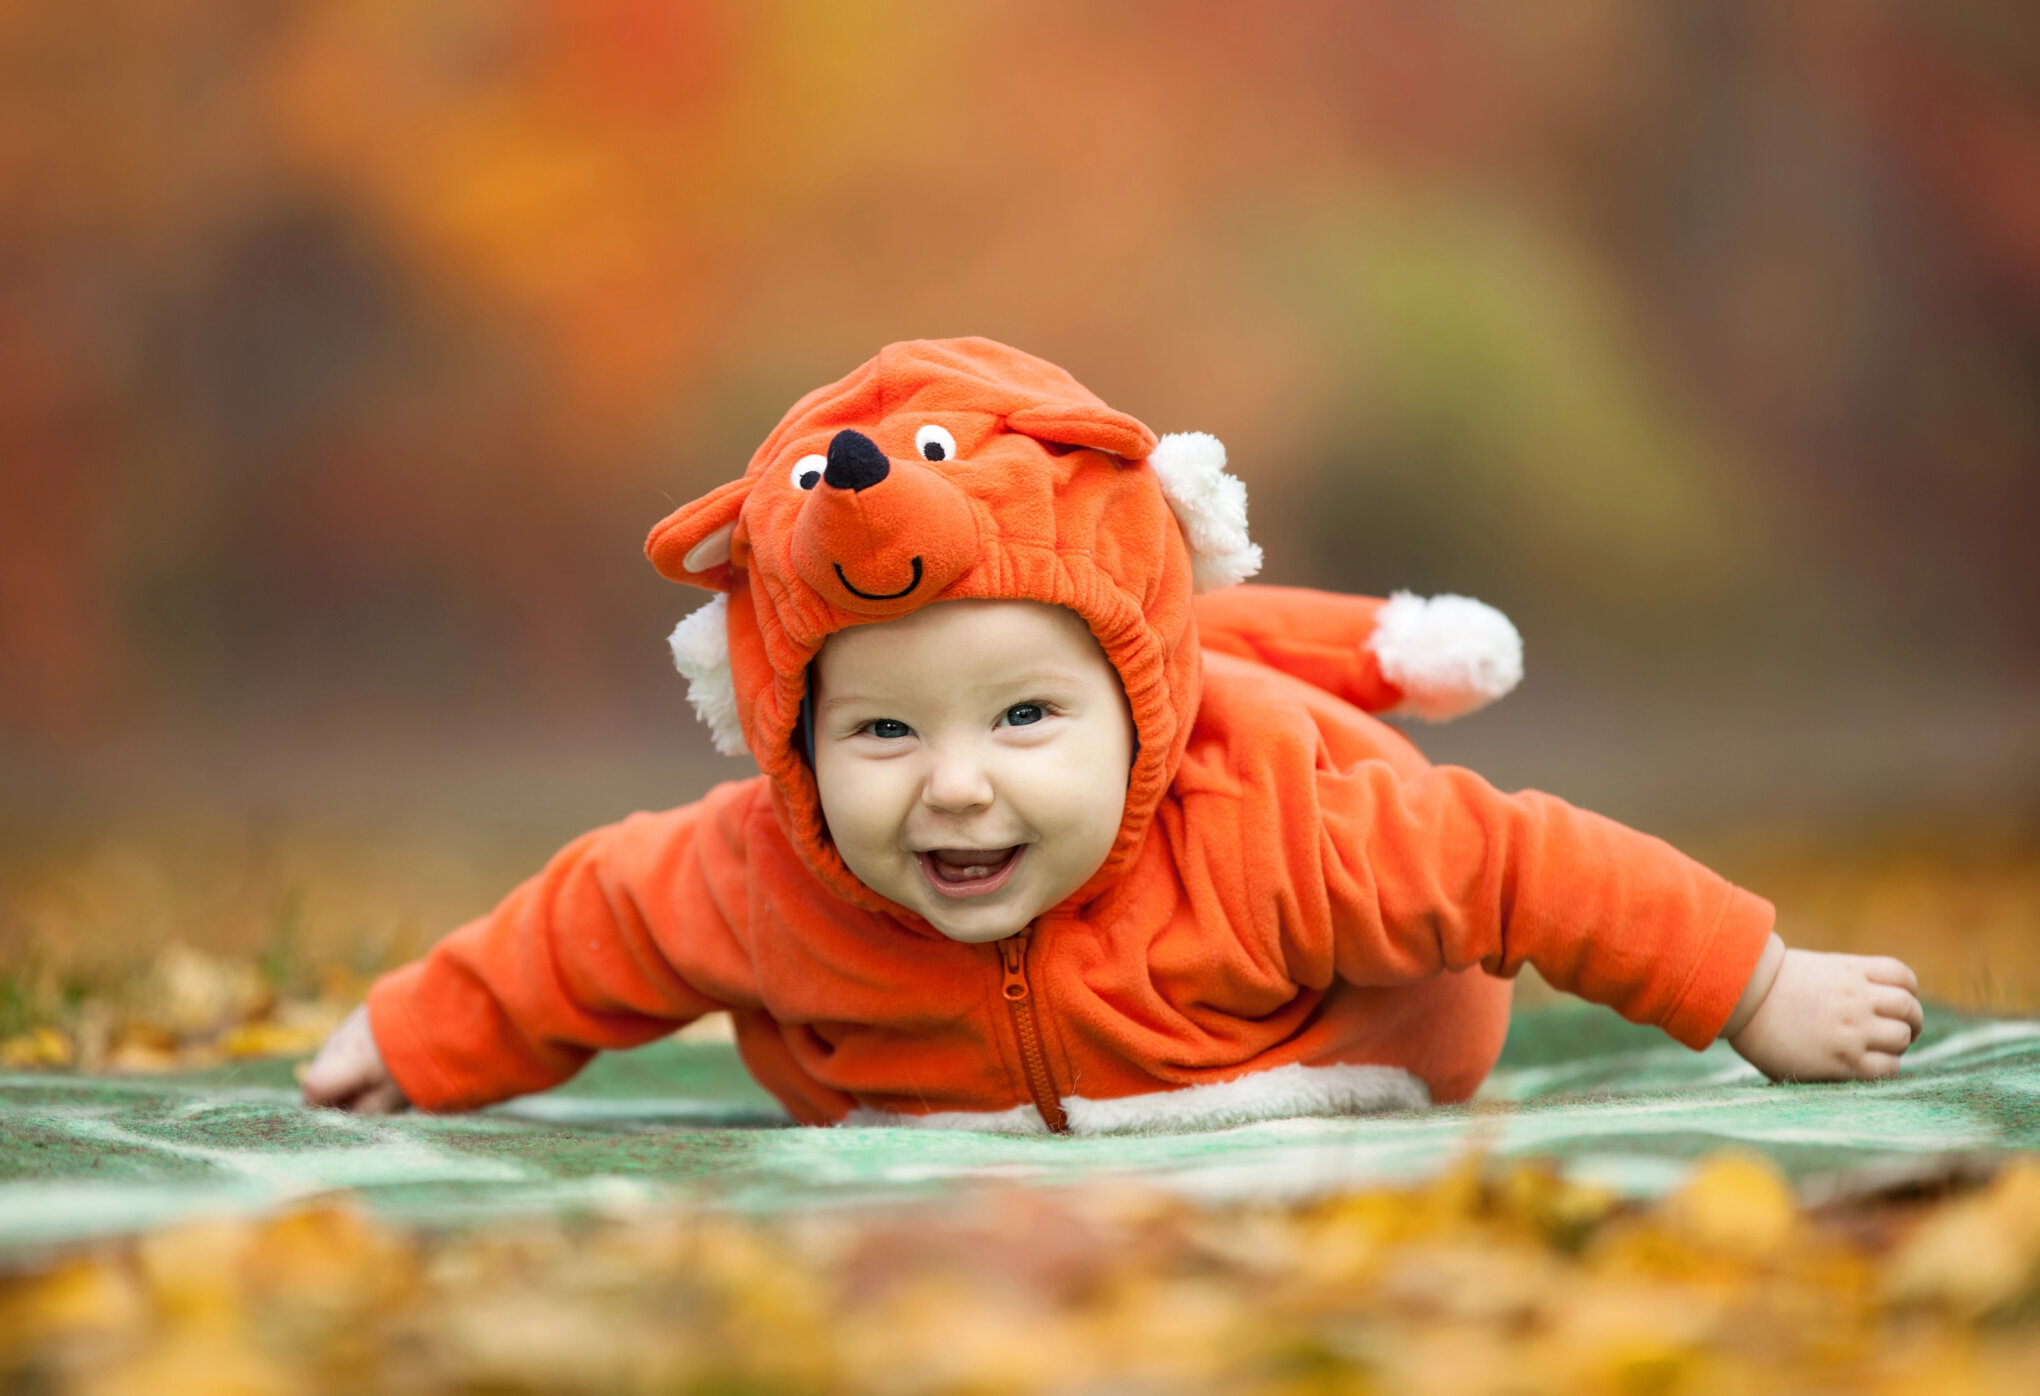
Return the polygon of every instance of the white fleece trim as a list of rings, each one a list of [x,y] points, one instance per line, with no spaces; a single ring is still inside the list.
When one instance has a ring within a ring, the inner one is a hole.
[[[860,1107],[852,1110],[837,1122],[837,1127],[899,1127],[929,1129],[967,1130],[1012,1135],[1047,1135],[1049,1131],[1037,1108],[1030,1103],[1002,1111],[981,1112],[963,1111],[944,1111],[921,1114],[885,1111]]]
[[[1149,459],[1189,547],[1192,559],[1194,591],[1203,593],[1235,585],[1260,572],[1263,550],[1249,541],[1247,530],[1247,498],[1244,484],[1225,470],[1227,459],[1224,444],[1206,432],[1164,434]]]
[[[1071,1132],[1078,1135],[1175,1132],[1226,1128],[1265,1120],[1310,1116],[1348,1116],[1426,1107],[1431,1103],[1427,1086],[1412,1074],[1399,1068],[1363,1065],[1310,1066],[1291,1064],[1222,1082],[1111,1099],[1067,1097],[1062,1102]],[[973,1130],[1005,1134],[1037,1135],[1049,1132],[1037,1109],[1029,1104],[995,1112],[949,1111],[918,1115],[860,1108],[850,1112],[838,1124],[855,1127],[886,1126]]]
[[[1273,1119],[1309,1116],[1346,1116],[1425,1107],[1431,1103],[1427,1086],[1412,1074],[1399,1068],[1365,1065],[1308,1066],[1293,1063],[1222,1082],[1114,1099],[1066,1098],[1063,1103],[1072,1132],[1085,1135],[1215,1129]]]
[[[678,623],[668,639],[676,669],[689,681],[688,698],[700,719],[709,726],[715,750],[729,756],[742,756],[748,752],[738,715],[729,658],[727,626],[728,596],[720,593]]]
[[[1447,594],[1428,599],[1398,591],[1382,606],[1367,644],[1378,657],[1383,677],[1403,691],[1405,699],[1391,712],[1440,722],[1471,713],[1513,690],[1523,676],[1523,649],[1520,634],[1503,613],[1473,598]]]

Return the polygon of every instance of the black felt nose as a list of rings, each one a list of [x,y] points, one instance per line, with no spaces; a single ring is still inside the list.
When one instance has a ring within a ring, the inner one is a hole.
[[[834,488],[861,491],[883,481],[889,473],[890,465],[886,456],[872,440],[854,429],[843,429],[833,437],[828,447],[823,481]]]

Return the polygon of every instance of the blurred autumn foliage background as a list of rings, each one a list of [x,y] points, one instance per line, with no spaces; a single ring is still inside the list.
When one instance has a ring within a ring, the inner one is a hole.
[[[1419,739],[1507,787],[1538,785],[1711,851],[1837,944],[1861,935],[1930,960],[1936,935],[1973,937],[1930,988],[1989,999],[2033,935],[2040,879],[2040,18],[2015,0],[1443,6],[1396,0],[835,4],[823,0],[205,4],[0,7],[0,833],[0,948],[191,942],[268,955],[313,924],[380,960],[483,908],[536,855],[592,822],[687,799],[745,767],[712,758],[663,651],[663,635],[694,603],[642,563],[641,536],[668,508],[732,476],[791,400],[899,337],[986,333],[1054,359],[1159,430],[1207,429],[1229,443],[1275,583],[1479,594],[1524,629],[1530,679],[1491,715]]]

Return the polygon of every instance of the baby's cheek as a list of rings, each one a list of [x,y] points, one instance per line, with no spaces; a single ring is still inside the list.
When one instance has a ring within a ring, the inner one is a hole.
[[[1121,789],[1103,791],[1091,790],[1079,801],[1072,803],[1067,812],[1068,863],[1073,882],[1078,885],[1096,871],[1109,855],[1123,817],[1124,793]]]
[[[897,821],[888,815],[890,804],[882,777],[865,764],[838,757],[834,759],[824,758],[817,762],[816,781],[823,814],[830,835],[854,872],[859,871],[853,859],[868,858],[870,850],[884,846],[889,836],[897,832]]]

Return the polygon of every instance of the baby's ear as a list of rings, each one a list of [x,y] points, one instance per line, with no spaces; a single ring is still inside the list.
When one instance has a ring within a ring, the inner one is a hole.
[[[731,537],[753,481],[747,477],[727,483],[707,495],[674,511],[651,531],[646,543],[646,555],[657,570],[668,579],[720,592],[729,590],[730,578]]]
[[[1130,462],[1146,459],[1156,447],[1157,436],[1137,419],[1099,404],[1071,402],[1039,404],[1006,414],[1008,427],[1044,443],[1098,449]]]

